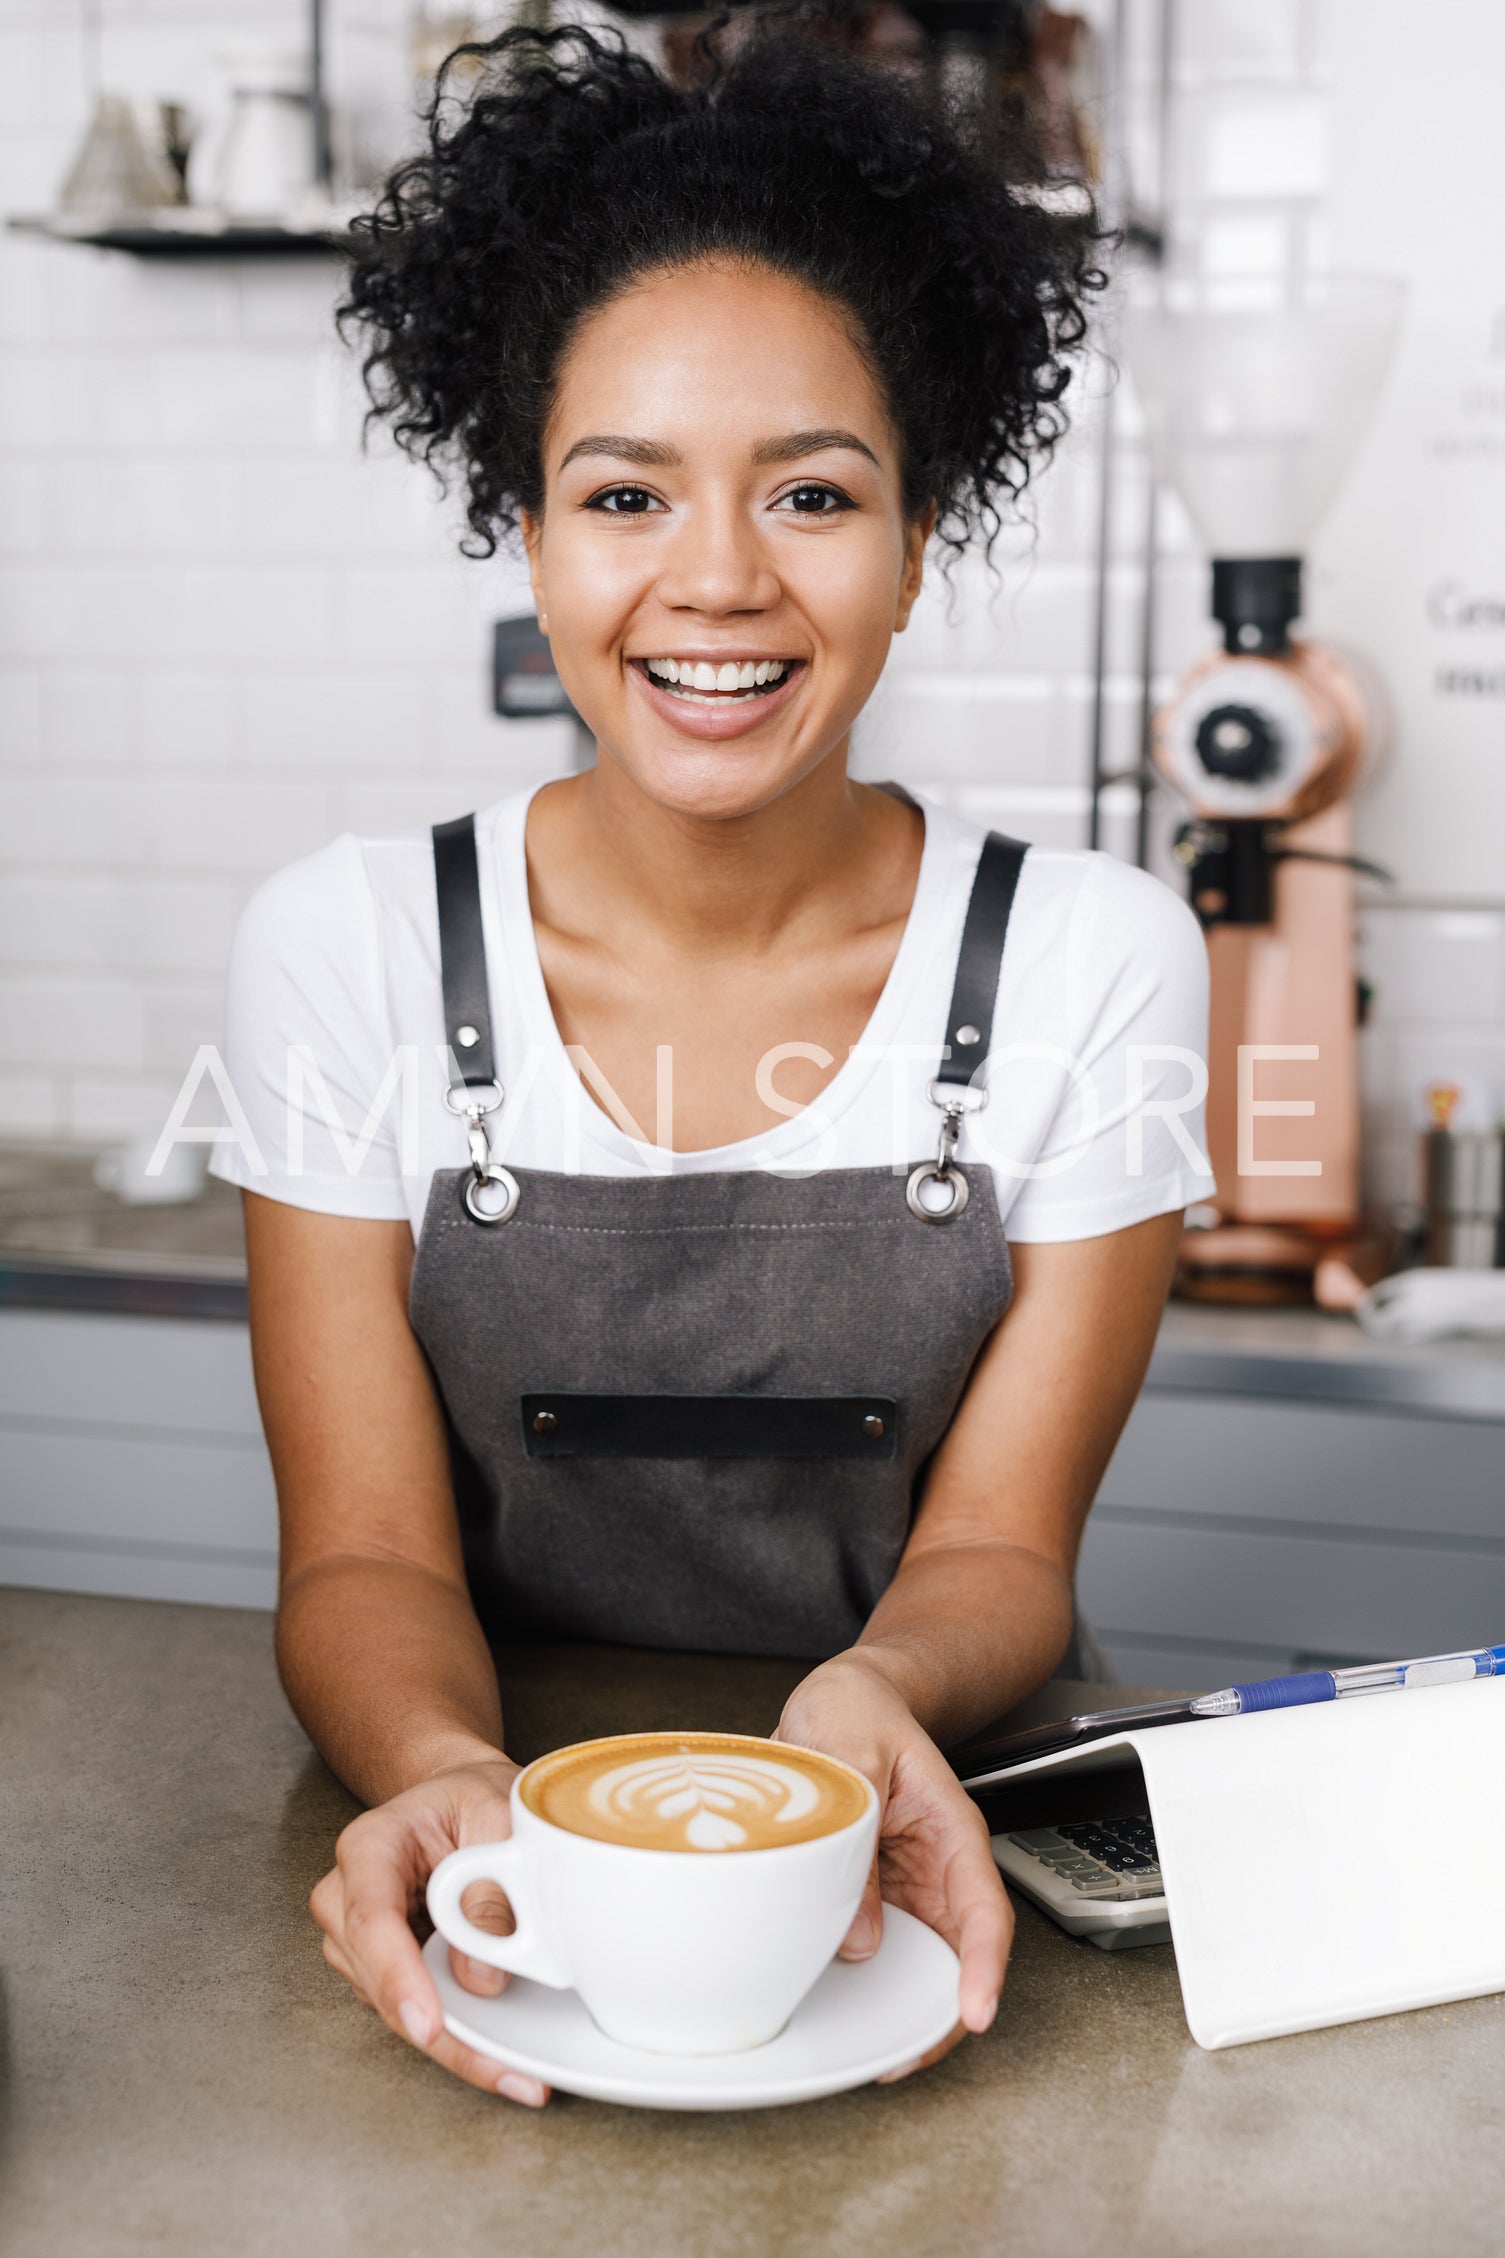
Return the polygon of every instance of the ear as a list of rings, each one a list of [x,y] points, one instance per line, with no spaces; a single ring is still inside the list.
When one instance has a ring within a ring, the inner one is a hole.
[[[542,517],[524,509],[520,514],[519,522],[528,563],[531,587],[539,631],[547,635],[547,623],[543,579],[541,548],[543,528]]]
[[[906,537],[905,552],[895,616],[894,633],[904,632],[922,584],[925,550],[937,522],[937,507],[932,501],[910,524]]]

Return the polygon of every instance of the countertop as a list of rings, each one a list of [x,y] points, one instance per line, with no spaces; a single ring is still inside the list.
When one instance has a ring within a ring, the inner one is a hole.
[[[6,1886],[0,2247],[6,2258],[203,2258],[509,2258],[956,2258],[1012,2252],[1049,2258],[1391,2258],[1497,2252],[1505,2189],[1498,2098],[1505,2002],[1489,1999],[1206,2055],[1185,2031],[1170,1948],[1101,1955],[1024,1908],[999,2025],[910,2083],[767,2113],[700,2117],[622,2110],[559,2096],[538,2116],[466,2089],[393,2039],[323,1966],[304,1903],[353,1804],[311,1752],[278,1693],[263,1614],[0,1591],[0,1673],[8,1741],[0,1788]],[[511,1746],[519,1756],[593,1731],[702,1724],[766,1731],[801,1666],[582,1648],[518,1650],[503,1670]],[[1047,1693],[1068,1707],[1085,1689],[1054,1687]]]
[[[93,1153],[74,1148],[42,1149],[0,1144],[0,1307],[72,1309],[239,1320],[245,1317],[245,1261],[239,1194],[211,1179],[202,1198],[184,1206],[128,1207],[92,1183]],[[1382,1406],[1390,1409],[1505,1421],[1505,1340],[1455,1338],[1413,1348],[1369,1339],[1352,1319],[1309,1309],[1239,1309],[1172,1303],[1166,1313],[1146,1384],[1153,1389]]]

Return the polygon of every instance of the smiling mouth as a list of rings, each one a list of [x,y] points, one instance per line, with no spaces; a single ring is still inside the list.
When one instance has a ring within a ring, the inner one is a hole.
[[[685,701],[709,707],[756,700],[782,688],[807,662],[797,659],[771,659],[713,662],[654,657],[630,661],[660,690]]]

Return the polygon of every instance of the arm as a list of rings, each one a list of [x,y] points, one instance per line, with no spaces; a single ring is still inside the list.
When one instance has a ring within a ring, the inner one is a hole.
[[[843,1951],[855,1958],[875,1950],[881,1927],[881,1896],[907,1907],[946,1935],[962,1955],[961,2027],[983,2030],[994,2017],[1013,1923],[989,1850],[986,1826],[935,1746],[956,1741],[1007,1709],[1049,1676],[1069,1638],[1074,1565],[1087,1512],[1147,1367],[1173,1266],[1182,1218],[1171,1213],[1096,1239],[1015,1247],[1015,1300],[981,1355],[953,1424],[935,1457],[919,1513],[897,1573],[853,1648],[813,1671],[789,1699],[779,1729],[783,1737],[844,1756],[876,1781],[886,1811],[877,1872]]]
[[[320,1215],[246,1193],[252,1343],[257,1387],[277,1484],[282,1541],[276,1656],[292,1708],[334,1771],[371,1809],[343,1831],[334,1869],[315,1889],[310,1906],[324,1934],[325,1958],[398,2033],[477,2086],[538,2103],[546,2090],[450,2039],[411,1927],[430,1870],[453,1847],[509,1834],[512,1765],[502,1752],[502,1718],[495,1670],[466,1588],[441,1406],[405,1312],[413,1249],[408,1225]],[[478,1993],[501,1989],[499,1973],[451,1953],[456,1977]],[[498,1918],[499,1908],[470,1907],[474,1919]]]
[[[1176,1212],[1100,1238],[1014,1247],[1015,1302],[983,1352],[954,1423],[934,1460],[921,1509],[896,1576],[857,1642],[863,1662],[882,1671],[934,1738],[951,1744],[1004,1712],[1051,1674],[1069,1640],[1075,1562],[1090,1506],[1144,1378],[1170,1282],[1182,1223]]]
[[[452,1765],[497,1756],[502,1728],[496,1676],[465,1585],[441,1407],[405,1311],[413,1251],[409,1226],[316,1214],[246,1193],[252,1342],[257,1390],[277,1485],[281,1531],[277,1656],[282,1681],[295,1712],[332,1769],[365,1803],[380,1802]]]

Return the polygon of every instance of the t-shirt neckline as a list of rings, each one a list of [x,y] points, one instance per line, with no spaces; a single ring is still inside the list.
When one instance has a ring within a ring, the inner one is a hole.
[[[546,779],[497,808],[493,852],[505,971],[502,982],[492,981],[494,1009],[498,988],[520,1008],[526,1047],[541,1051],[546,1070],[567,1101],[578,1106],[582,1137],[605,1154],[665,1173],[776,1167],[794,1162],[802,1151],[855,1105],[877,1070],[904,1017],[906,1004],[930,957],[949,928],[944,912],[946,894],[959,873],[947,867],[939,810],[915,799],[925,827],[921,862],[904,930],[881,992],[857,1045],[813,1102],[766,1131],[717,1147],[680,1150],[633,1138],[610,1118],[578,1073],[558,1029],[542,971],[531,912],[526,863],[526,824],[531,801]],[[945,1031],[938,1023],[936,1034],[937,1061]]]

